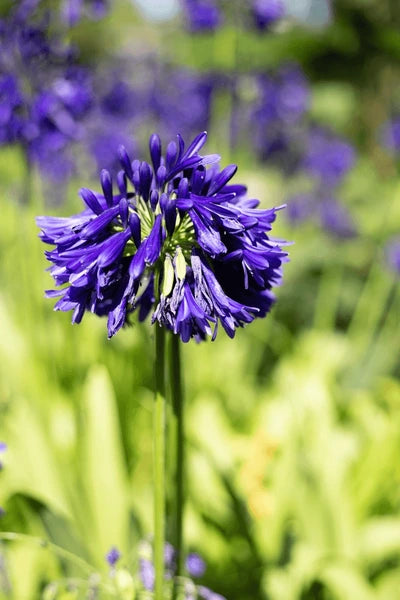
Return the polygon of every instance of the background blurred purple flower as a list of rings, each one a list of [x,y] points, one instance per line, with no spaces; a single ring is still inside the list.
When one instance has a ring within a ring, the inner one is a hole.
[[[310,100],[309,84],[304,74],[299,67],[290,65],[282,68],[277,72],[262,74],[257,77],[258,97],[252,109],[251,119],[254,143],[259,158],[264,161],[268,160],[287,171],[291,171],[296,168],[302,151],[304,140],[304,134],[303,117],[308,109]]]
[[[381,136],[381,140],[384,147],[391,151],[395,153],[400,153],[400,117],[396,117],[389,121],[383,126]]]
[[[81,19],[84,16],[95,19],[101,19],[107,14],[109,7],[110,0],[63,0],[62,5],[61,13],[66,23],[70,26],[77,24]]]
[[[355,224],[349,212],[342,202],[340,202],[334,198],[330,197],[328,198],[324,198],[320,205],[320,221],[323,228],[326,231],[337,237],[342,239],[354,237],[357,232]]]
[[[386,261],[389,267],[398,275],[400,275],[400,237],[396,236],[388,241],[385,248],[385,253]]]
[[[113,568],[121,557],[121,554],[118,549],[114,546],[113,546],[109,551],[106,556],[106,560],[109,565]]]
[[[216,0],[184,0],[184,11],[187,27],[190,31],[198,33],[200,32],[213,31],[220,27],[223,21],[223,17],[222,12]]]
[[[315,190],[309,193],[298,194],[292,197],[287,200],[287,218],[293,225],[297,225],[309,220],[313,220],[321,225],[324,230],[335,237],[342,238],[349,238],[354,236],[357,232],[355,224],[347,208],[337,199],[331,195],[326,195],[323,190]]]
[[[252,13],[255,25],[259,30],[266,30],[279,20],[284,17],[286,11],[283,0],[253,0],[252,9]]]
[[[341,183],[343,179],[354,165],[356,156],[354,148],[346,141],[338,137],[331,132],[321,128],[314,128],[308,133],[307,148],[302,163],[304,170],[314,177],[323,185],[329,187],[336,186]]]
[[[197,578],[202,576],[206,569],[206,565],[204,561],[200,555],[196,553],[189,553],[186,559],[186,568],[190,576]]]

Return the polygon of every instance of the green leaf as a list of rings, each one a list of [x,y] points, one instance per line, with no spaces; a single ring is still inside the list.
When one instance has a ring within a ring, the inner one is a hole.
[[[90,370],[84,392],[84,404],[86,415],[86,423],[83,442],[84,454],[84,459],[82,467],[88,502],[88,506],[84,507],[88,517],[92,519],[95,538],[92,545],[96,560],[104,567],[104,556],[112,545],[119,547],[123,552],[127,550],[127,543],[129,524],[129,508],[127,476],[120,433],[120,428],[117,405],[112,386],[107,370],[101,366],[95,366]]]

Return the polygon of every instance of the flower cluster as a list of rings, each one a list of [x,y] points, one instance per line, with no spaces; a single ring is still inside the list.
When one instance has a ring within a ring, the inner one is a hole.
[[[382,129],[381,136],[382,142],[384,147],[391,152],[398,155],[400,151],[400,117],[398,116],[384,124]]]
[[[0,32],[0,144],[17,144],[23,149],[27,162],[37,164],[42,171],[51,178],[56,180],[64,178],[71,173],[73,161],[70,149],[71,143],[83,138],[82,122],[92,104],[92,85],[90,73],[77,63],[77,53],[58,36],[51,25],[49,13],[41,9],[39,0],[25,0],[16,3],[1,21]]]
[[[192,32],[198,33],[215,31],[222,26],[225,22],[229,20],[229,3],[224,4],[221,0],[184,0],[183,5],[186,24],[187,28]],[[252,2],[244,3],[240,6],[240,21],[235,24],[248,23],[250,27],[254,27],[260,31],[269,30],[274,24],[282,19],[287,14],[283,0],[253,0]],[[233,7],[231,17],[236,20],[239,7],[239,3]]]
[[[310,105],[310,93],[309,84],[302,70],[295,65],[286,65],[274,73],[260,74],[257,78],[258,97],[252,110],[251,119],[256,149],[260,159],[275,163],[286,172],[292,172],[299,162],[299,155],[302,150],[304,142],[304,117]]]
[[[311,192],[297,195],[288,200],[288,217],[294,223],[298,223],[310,218],[317,218],[323,229],[340,238],[348,238],[354,236],[356,232],[355,225],[347,209],[340,201],[338,197],[338,190],[344,179],[355,163],[355,152],[353,147],[346,141],[338,137],[331,132],[320,128],[313,128],[308,133],[306,139],[306,149],[298,168],[313,179],[313,188]]]
[[[103,18],[109,9],[109,0],[64,0],[62,4],[62,9],[61,13],[66,23],[72,26],[79,22],[84,15],[97,20]]]
[[[179,585],[183,592],[183,597],[187,600],[193,600],[197,598],[204,600],[226,600],[223,596],[214,592],[204,585],[200,585],[192,581],[202,577],[206,570],[206,566],[205,562],[199,554],[192,552],[186,556],[185,565],[185,572],[184,576],[180,577]],[[138,576],[139,584],[145,591],[150,592],[154,591],[155,575],[152,546],[150,542],[144,540],[139,543]],[[172,545],[167,542],[164,549],[164,555],[165,577],[166,584],[173,584],[176,573],[176,552]],[[111,568],[115,568],[116,562],[120,559],[121,555],[116,548],[112,548],[107,555],[106,559]],[[115,561],[113,557],[117,557]]]
[[[54,309],[65,311],[73,310],[73,322],[80,323],[85,311],[108,316],[108,336],[113,336],[127,321],[131,313],[137,310],[140,321],[152,312],[152,321],[178,334],[185,343],[193,337],[199,340],[211,335],[215,339],[219,322],[230,337],[234,336],[236,328],[266,315],[275,300],[271,288],[281,283],[282,263],[288,259],[279,242],[268,237],[278,209],[257,209],[259,202],[246,196],[246,187],[229,183],[237,169],[234,164],[219,170],[219,156],[198,154],[208,137],[202,132],[186,148],[182,137],[178,134],[178,143],[170,142],[163,157],[160,138],[154,133],[150,138],[151,163],[130,159],[124,147],[120,148],[121,170],[118,175],[116,192],[108,170],[101,173],[102,194],[85,188],[80,193],[86,207],[84,211],[70,218],[42,217],[37,218],[43,242],[54,245],[45,255],[53,264],[50,271],[61,290],[47,292],[48,297],[59,297]]]

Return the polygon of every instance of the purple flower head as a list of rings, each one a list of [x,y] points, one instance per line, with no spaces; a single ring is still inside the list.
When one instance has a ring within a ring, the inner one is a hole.
[[[184,0],[184,9],[188,29],[193,32],[198,32],[213,31],[217,29],[222,25],[223,19],[222,13],[216,0]]]
[[[186,568],[190,576],[197,578],[202,576],[206,569],[206,565],[204,561],[201,556],[196,553],[189,553],[186,559]]]
[[[69,218],[37,217],[42,241],[55,247],[45,253],[52,265],[50,271],[59,290],[48,291],[46,296],[58,299],[54,310],[73,311],[72,322],[79,323],[86,311],[108,318],[108,334],[111,338],[129,320],[129,316],[136,310],[141,321],[151,312],[151,320],[179,335],[184,343],[193,338],[200,340],[209,335],[215,338],[220,324],[230,337],[234,337],[236,328],[266,315],[274,301],[273,288],[281,283],[283,263],[287,261],[287,254],[281,249],[284,244],[269,237],[278,208],[258,209],[258,200],[247,198],[245,186],[230,183],[237,167],[231,164],[220,171],[218,154],[204,155],[199,153],[207,138],[206,132],[200,134],[186,147],[181,136],[169,143],[164,154],[157,134],[150,137],[150,162],[131,159],[124,146],[118,151],[122,169],[114,182],[106,169],[101,172],[101,192],[85,189],[79,192],[86,208],[80,213]]]
[[[324,185],[330,187],[338,185],[353,166],[355,162],[355,153],[354,149],[349,143],[322,129],[314,129],[309,133],[308,146],[303,162],[303,168]]]
[[[381,138],[383,146],[393,153],[400,153],[400,117],[397,117],[392,120],[387,122],[382,129]]]
[[[283,0],[253,0],[252,8],[252,12],[255,25],[259,30],[265,30],[270,28],[275,23],[284,17],[286,12]]]
[[[106,560],[109,565],[113,568],[121,557],[121,554],[118,549],[114,546],[113,546],[106,555]]]

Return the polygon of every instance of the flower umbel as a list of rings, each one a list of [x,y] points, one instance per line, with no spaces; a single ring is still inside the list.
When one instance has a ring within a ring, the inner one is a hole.
[[[102,193],[82,188],[80,194],[86,206],[83,212],[69,218],[37,217],[41,240],[56,247],[45,254],[53,266],[49,269],[57,286],[65,286],[59,290],[46,292],[48,297],[59,297],[54,309],[65,311],[73,310],[73,322],[79,323],[87,310],[101,316],[108,315],[108,336],[113,336],[128,320],[130,314],[137,310],[140,322],[152,312],[152,321],[166,327],[186,342],[191,338],[203,339],[209,334],[215,338],[219,322],[231,338],[236,328],[267,314],[275,300],[271,287],[281,284],[281,264],[288,259],[281,247],[284,243],[271,239],[269,233],[279,208],[258,210],[258,200],[246,198],[246,187],[229,183],[237,169],[236,164],[219,169],[219,155],[199,155],[207,137],[205,132],[198,135],[186,149],[182,136],[169,143],[163,157],[160,138],[154,134],[150,137],[151,163],[131,159],[122,146],[119,153],[122,169],[118,174],[116,192],[109,171],[103,170],[101,174]]]

